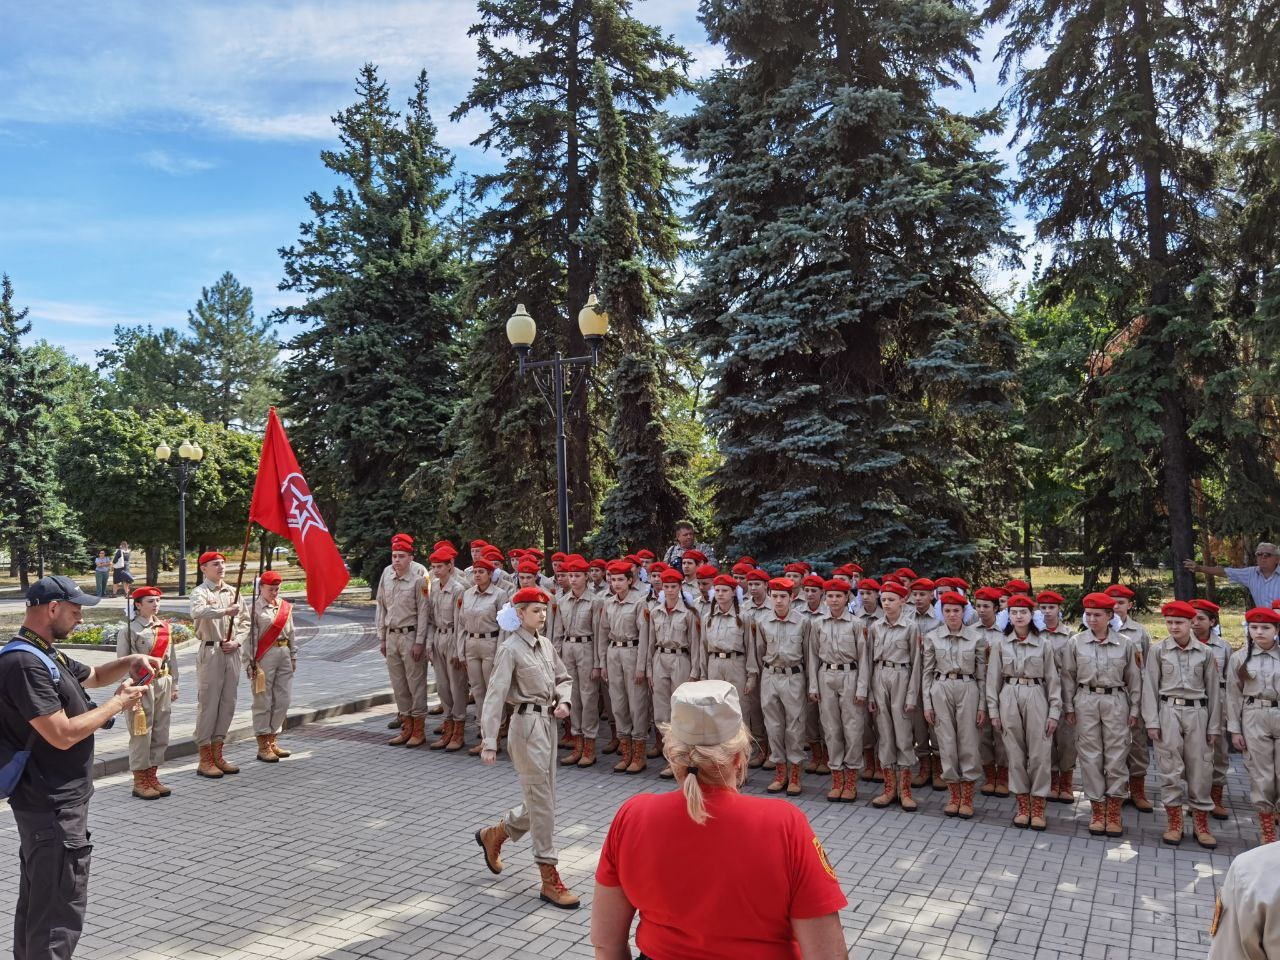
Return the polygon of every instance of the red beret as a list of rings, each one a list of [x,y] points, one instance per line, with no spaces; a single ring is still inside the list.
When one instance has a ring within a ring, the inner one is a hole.
[[[152,586],[141,586],[132,591],[130,595],[135,601],[151,597],[162,597],[162,592],[158,587]]]
[[[716,575],[713,581],[713,586],[726,586],[736,588],[738,585],[736,580],[731,575],[725,574]]]
[[[566,560],[567,554],[560,551],[556,551],[551,554],[550,560],[554,562]]]
[[[267,570],[260,576],[260,583],[264,585],[278,585],[282,583],[282,577],[279,572],[272,570]]]
[[[1280,610],[1272,608],[1260,607],[1251,608],[1246,614],[1245,619],[1247,623],[1267,623],[1280,626]]]
[[[1191,606],[1196,610],[1217,615],[1220,611],[1220,606],[1206,599],[1197,598],[1189,601]]]
[[[662,561],[653,561],[648,568],[651,574],[659,574],[665,571],[672,569],[669,565]]]
[[[636,556],[643,560],[649,560],[651,561],[655,559],[655,554],[651,551],[647,549],[642,549],[636,552]]]
[[[525,555],[533,556],[540,560],[544,557],[544,552],[535,547],[531,547],[524,550]]]
[[[784,565],[784,573],[790,573],[794,572],[804,574],[807,570],[807,566],[800,562],[792,562]]]
[[[1105,594],[1114,598],[1134,599],[1136,595],[1133,590],[1126,586],[1121,584],[1114,584],[1107,587],[1104,591]]]
[[[517,566],[517,573],[537,574],[539,571],[539,566],[536,561],[530,560],[521,560]]]
[[[967,602],[965,597],[961,594],[953,591],[948,591],[941,594],[940,601],[942,606],[953,605],[966,606]]]
[[[549,603],[549,598],[546,592],[537,587],[526,587],[517,590],[513,596],[511,601],[513,605],[528,603]]]
[[[803,578],[801,583],[803,587],[815,587],[821,589],[825,587],[825,580],[821,577],[815,574],[808,574]]]
[[[1114,598],[1105,593],[1094,592],[1084,596],[1082,600],[1082,606],[1086,609],[1096,609],[1109,611],[1113,610],[1115,606],[1115,602]]]
[[[561,568],[563,572],[578,573],[586,573],[589,569],[586,561],[583,557],[575,555],[571,555],[564,560]]]
[[[432,547],[432,551],[441,550],[446,550],[452,553],[456,556],[457,550],[449,540],[439,540],[434,543]]]
[[[1066,601],[1059,593],[1046,590],[1039,592],[1035,598],[1037,604],[1048,604],[1061,605]]]
[[[855,562],[850,562],[845,565],[845,569],[849,570],[850,575],[859,574],[863,573],[864,571],[863,567]]]
[[[747,580],[750,581],[767,582],[771,579],[767,572],[758,568],[750,571],[747,575]]]
[[[1161,608],[1162,617],[1171,618],[1193,619],[1197,613],[1196,608],[1189,603],[1184,601],[1176,600],[1165,604]]]
[[[510,558],[517,559],[524,556],[527,552],[523,549],[519,548],[515,548],[509,551],[508,555]]]
[[[471,541],[470,546],[472,548],[482,548],[489,545],[486,540],[480,539],[476,539]]]
[[[1273,609],[1280,610],[1280,598],[1276,598],[1278,599],[1273,600],[1271,605]]]
[[[852,586],[848,580],[840,578],[832,578],[824,582],[824,590],[830,592],[839,592],[850,593],[852,590]]]
[[[589,568],[607,569],[608,564],[603,558],[593,558],[588,565]]]
[[[716,567],[709,564],[702,564],[697,567],[695,574],[697,579],[712,579],[717,577],[719,572]]]
[[[894,580],[886,580],[880,587],[880,593],[891,593],[901,597],[907,597],[908,591],[906,587]]]
[[[739,563],[748,565],[753,568],[757,565],[757,561],[751,556],[744,555],[740,558]]]
[[[482,569],[492,573],[496,566],[493,561],[483,556],[481,559],[475,561],[473,565],[473,569]]]
[[[754,567],[754,565],[744,561],[740,561],[732,567],[731,572],[736,575],[747,575]]]
[[[892,573],[881,576],[881,583],[892,582],[905,586],[903,579],[895,574]]]
[[[953,585],[963,590],[969,590],[969,583],[961,577],[950,578],[954,581]]]
[[[777,591],[786,592],[789,594],[795,585],[789,578],[780,577],[768,580],[768,589],[770,592]]]
[[[678,584],[683,582],[683,575],[673,569],[667,568],[660,573],[659,577],[660,583],[674,583]]]
[[[917,574],[911,568],[905,567],[901,567],[894,571],[894,575],[905,579],[909,581],[917,579]]]
[[[502,549],[492,545],[487,545],[482,552],[482,556],[488,559],[492,560],[496,563],[501,563],[505,558]]]
[[[1025,593],[1030,593],[1031,586],[1027,581],[1019,579],[1011,579],[1006,582],[1003,589],[1010,594]]]
[[[1018,608],[1033,609],[1035,605],[1032,599],[1028,596],[1024,594],[1017,594],[1010,598],[1007,606],[1010,608]]]
[[[931,591],[935,589],[936,585],[934,581],[928,578],[917,578],[910,585],[910,591]]]
[[[632,565],[628,562],[624,560],[615,560],[607,563],[606,570],[609,575],[630,575],[632,571]]]
[[[869,578],[862,578],[857,584],[857,589],[879,592],[880,588],[880,584],[876,580]]]
[[[683,553],[682,560],[691,560],[699,564],[705,563],[707,559],[706,555],[700,551],[695,549],[691,549]]]
[[[428,556],[428,562],[432,564],[445,564],[450,563],[455,559],[456,553],[442,549],[436,549]]]
[[[988,586],[982,586],[973,595],[975,600],[997,603],[1003,598],[1004,592],[1000,589]]]
[[[225,561],[225,556],[219,552],[213,551],[208,551],[201,554],[198,560],[198,566],[202,566],[209,562],[220,560]]]

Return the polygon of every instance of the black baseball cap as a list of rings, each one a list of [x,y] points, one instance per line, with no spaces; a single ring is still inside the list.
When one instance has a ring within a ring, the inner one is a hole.
[[[70,578],[63,576],[48,576],[39,580],[28,589],[25,602],[28,607],[46,604],[53,601],[63,601],[85,606],[94,606],[100,601],[98,597],[84,593]]]

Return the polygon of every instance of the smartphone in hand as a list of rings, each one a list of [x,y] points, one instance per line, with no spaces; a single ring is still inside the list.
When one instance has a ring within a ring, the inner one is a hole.
[[[132,684],[136,686],[145,686],[150,684],[154,678],[154,673],[149,670],[144,669],[139,676],[131,680]]]

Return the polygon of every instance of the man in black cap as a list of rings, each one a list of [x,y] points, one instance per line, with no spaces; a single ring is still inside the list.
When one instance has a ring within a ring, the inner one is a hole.
[[[9,799],[20,838],[20,884],[14,922],[14,960],[63,960],[72,956],[83,927],[91,847],[87,822],[88,801],[93,791],[93,733],[139,700],[145,688],[131,682],[160,670],[159,660],[142,654],[130,655],[93,668],[64,656],[53,644],[66,639],[82,618],[82,607],[97,604],[98,598],[83,593],[69,577],[53,576],[38,580],[28,591],[24,624],[0,656],[0,736],[12,750],[32,749],[24,772]],[[123,680],[116,692],[102,706],[94,706],[83,688],[106,686]],[[46,661],[56,666],[57,680]]]

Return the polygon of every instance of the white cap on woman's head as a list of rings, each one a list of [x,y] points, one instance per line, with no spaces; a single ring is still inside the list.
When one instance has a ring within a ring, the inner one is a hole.
[[[703,680],[683,683],[672,693],[670,736],[680,742],[695,746],[707,746],[727,742],[738,733],[743,723],[738,693],[732,684],[719,680]]]

